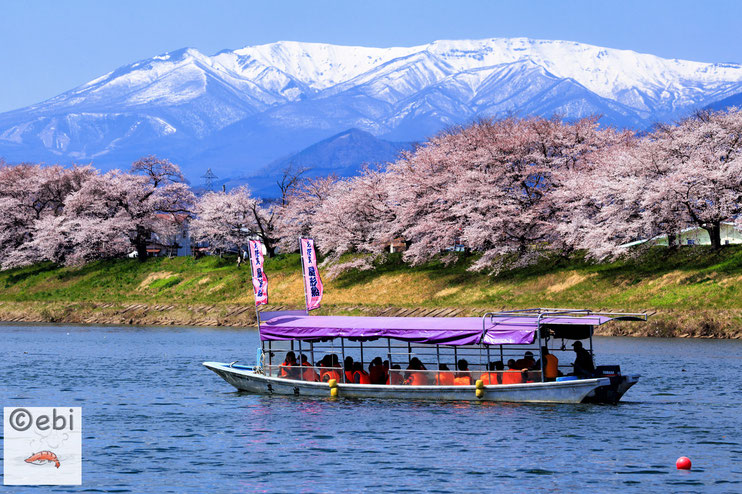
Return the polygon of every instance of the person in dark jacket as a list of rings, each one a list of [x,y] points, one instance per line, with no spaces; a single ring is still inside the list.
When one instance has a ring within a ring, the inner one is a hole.
[[[582,344],[580,341],[576,341],[572,346],[576,354],[575,360],[573,364],[574,370],[574,374],[579,377],[591,377],[594,373],[595,369],[592,356],[590,352],[584,349]]]

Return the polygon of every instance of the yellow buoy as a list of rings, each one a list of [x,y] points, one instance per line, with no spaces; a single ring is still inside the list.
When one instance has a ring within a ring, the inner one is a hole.
[[[330,388],[331,397],[337,397],[338,395],[337,379],[331,379],[328,381],[328,385]]]
[[[476,390],[476,397],[478,398],[482,398],[484,395],[484,389],[478,388]]]
[[[477,380],[475,384],[477,390],[478,389],[483,389],[484,385],[482,380]]]

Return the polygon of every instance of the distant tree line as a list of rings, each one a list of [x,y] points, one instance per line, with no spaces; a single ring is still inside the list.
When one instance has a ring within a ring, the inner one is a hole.
[[[147,241],[153,232],[167,232],[174,223],[162,220],[169,215],[187,215],[193,238],[217,252],[243,249],[249,238],[261,238],[271,256],[277,250],[295,252],[299,235],[313,235],[320,249],[334,259],[345,253],[381,253],[393,239],[402,239],[408,247],[403,257],[414,265],[439,257],[460,244],[479,254],[473,269],[500,269],[504,264],[525,265],[547,253],[586,250],[592,258],[601,259],[629,253],[621,244],[666,234],[672,248],[682,230],[695,225],[708,231],[713,246],[721,249],[721,223],[742,220],[742,111],[734,108],[719,112],[700,112],[673,125],[659,125],[643,135],[600,126],[596,117],[567,122],[557,118],[520,118],[486,119],[436,135],[413,150],[403,152],[398,160],[379,168],[365,168],[358,177],[303,179],[301,170],[286,170],[280,182],[281,198],[266,202],[254,197],[247,187],[195,196],[175,164],[151,156],[136,161],[128,173],[115,170],[104,174],[89,166],[0,165],[0,262],[4,269],[45,260],[74,265],[96,259],[119,257],[136,251],[141,261],[147,257]],[[345,265],[368,268],[371,255]]]

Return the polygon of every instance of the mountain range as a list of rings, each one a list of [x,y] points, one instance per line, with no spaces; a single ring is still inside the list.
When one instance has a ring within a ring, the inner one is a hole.
[[[373,48],[297,42],[281,42],[222,51],[210,57],[190,47],[129,64],[46,101],[0,115],[0,155],[10,162],[31,161],[92,163],[101,168],[127,168],[134,159],[152,153],[179,163],[193,182],[210,167],[219,177],[244,179],[273,173],[290,162],[351,175],[361,163],[391,160],[397,152],[451,125],[463,124],[481,116],[527,115],[560,116],[571,119],[599,113],[604,124],[641,130],[657,122],[680,118],[701,107],[714,107],[742,100],[742,68],[739,64],[692,62],[573,42],[498,38],[481,40],[440,41],[413,47]]]

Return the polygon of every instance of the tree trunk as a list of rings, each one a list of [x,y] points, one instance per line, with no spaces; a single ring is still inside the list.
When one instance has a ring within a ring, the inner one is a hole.
[[[678,246],[678,239],[676,234],[674,233],[670,233],[667,235],[668,239],[668,248],[671,250],[677,250]]]
[[[712,247],[717,250],[721,248],[721,222],[715,222],[711,224],[704,227],[704,229],[708,232],[711,242]]]
[[[147,249],[147,233],[142,227],[137,227],[137,235],[135,240],[135,244],[137,252],[138,260],[141,262],[145,262],[148,256]]]
[[[275,247],[269,244],[265,243],[264,243],[266,250],[266,256],[270,258],[271,258],[275,256]]]
[[[138,240],[136,244],[137,255],[140,262],[145,262],[148,256],[147,250],[146,247],[146,241],[144,241]]]

